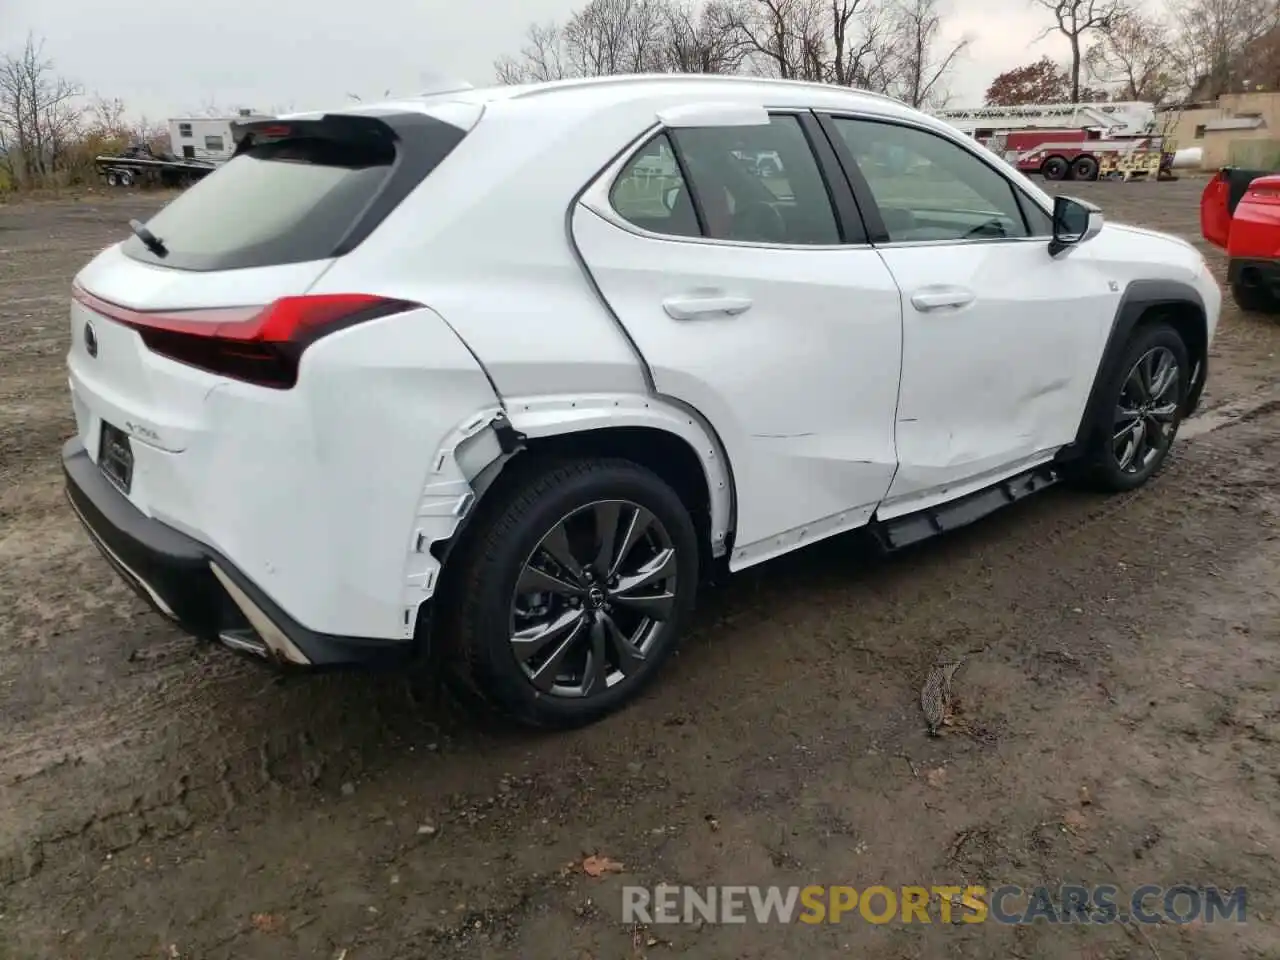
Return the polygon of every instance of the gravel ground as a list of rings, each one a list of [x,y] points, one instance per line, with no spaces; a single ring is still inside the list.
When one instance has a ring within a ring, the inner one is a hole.
[[[747,572],[704,600],[695,633],[642,702],[596,728],[538,737],[496,728],[459,712],[432,684],[400,676],[275,677],[250,662],[190,643],[142,606],[93,550],[63,501],[56,451],[72,428],[63,367],[69,278],[158,200],[97,194],[77,200],[0,205],[0,793],[0,960],[23,958],[563,958],[859,956],[866,958],[1280,958],[1276,919],[1280,840],[1280,453],[1280,324],[1227,309],[1213,357],[1205,411],[1189,425],[1168,470],[1143,492],[1107,499],[1056,489],[966,530],[886,561],[852,536]],[[622,884],[1114,884],[1129,891],[1144,883],[1248,886],[1249,923],[1150,927],[969,924],[691,925],[639,928],[622,923]],[[1198,178],[1173,183],[1071,185],[1113,217],[1197,238]],[[925,733],[918,690],[938,656],[969,654],[954,680],[959,723],[935,739]],[[573,866],[589,853],[611,858],[621,869],[596,878]]]

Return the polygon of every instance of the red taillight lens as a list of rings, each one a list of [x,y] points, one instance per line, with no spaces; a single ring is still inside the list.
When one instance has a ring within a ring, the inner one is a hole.
[[[135,329],[149,350],[173,360],[214,373],[273,389],[288,389],[296,384],[301,356],[306,347],[325,335],[353,325],[420,307],[415,303],[363,294],[330,294],[281,298],[265,306],[161,312],[139,311],[105,301],[76,286],[73,298],[96,313]]]

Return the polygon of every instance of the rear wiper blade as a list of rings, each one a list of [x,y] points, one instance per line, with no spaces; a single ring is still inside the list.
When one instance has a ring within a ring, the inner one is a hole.
[[[157,237],[140,221],[136,219],[130,219],[129,226],[132,231],[147,247],[152,253],[159,257],[167,256],[168,251],[163,241]]]

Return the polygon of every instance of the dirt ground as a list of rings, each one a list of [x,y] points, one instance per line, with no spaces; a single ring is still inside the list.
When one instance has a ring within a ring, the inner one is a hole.
[[[63,370],[69,281],[76,269],[157,201],[137,195],[0,206],[0,805],[0,960],[24,958],[566,958],[855,956],[889,958],[1280,958],[1280,750],[1280,356],[1280,324],[1226,309],[1212,361],[1207,411],[1188,424],[1170,468],[1143,492],[1106,499],[1055,489],[976,526],[886,561],[850,536],[754,570],[704,599],[696,631],[643,702],[592,729],[541,737],[494,728],[459,711],[431,685],[400,676],[339,675],[281,679],[224,651],[195,646],[142,606],[89,545],[62,497],[57,450],[73,429]],[[1247,886],[1248,924],[1132,926],[872,925],[682,925],[637,929],[622,923],[622,884],[1087,884]],[[1173,184],[1072,184],[1113,217],[1197,238],[1198,179]],[[918,692],[936,657],[969,654],[954,681],[962,724],[935,739],[925,733]],[[566,866],[597,852],[623,868],[598,879]]]

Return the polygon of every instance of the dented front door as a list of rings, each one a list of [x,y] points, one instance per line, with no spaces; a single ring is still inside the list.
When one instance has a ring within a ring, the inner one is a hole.
[[[1056,259],[1049,256],[1044,238],[1009,241],[886,245],[880,251],[903,294],[903,360],[895,439],[900,467],[878,515],[885,519],[950,499],[1073,441],[1119,296],[1091,260],[1087,246]]]

